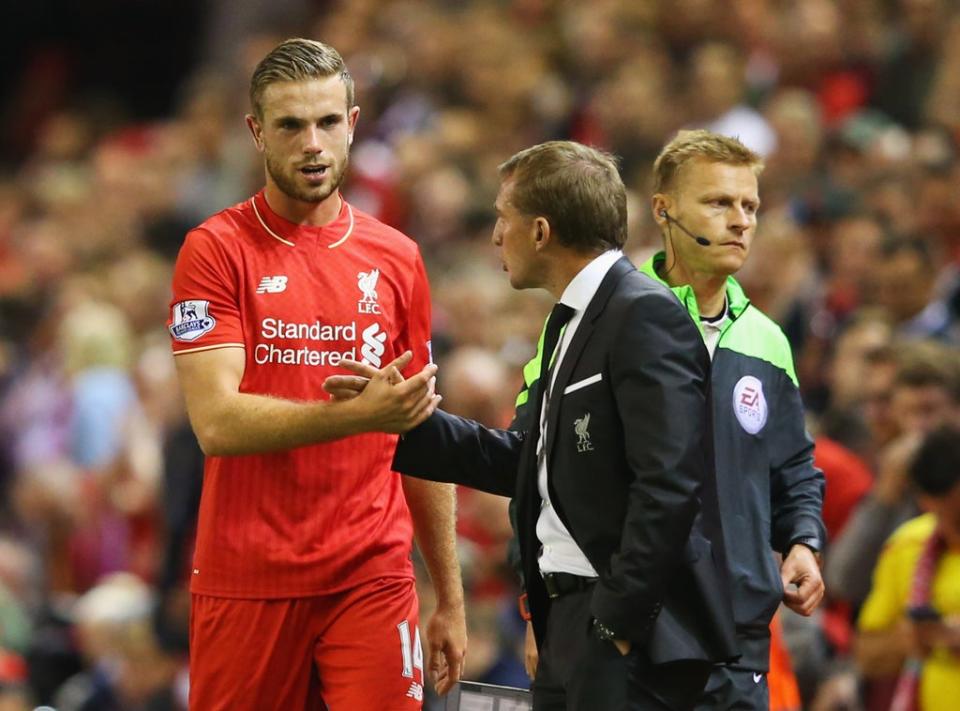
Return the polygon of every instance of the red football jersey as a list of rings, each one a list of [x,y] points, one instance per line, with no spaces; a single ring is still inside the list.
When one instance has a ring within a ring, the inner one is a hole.
[[[328,375],[347,372],[337,365],[343,357],[384,365],[409,348],[415,355],[406,373],[417,373],[430,359],[430,308],[428,283],[417,245],[409,238],[345,203],[335,221],[322,227],[298,226],[270,211],[262,191],[249,200],[218,213],[188,234],[176,262],[169,327],[175,355],[224,347],[245,348],[246,363],[240,391],[302,401],[328,398],[321,385]],[[390,469],[397,436],[375,433],[269,454],[206,458],[191,591],[212,596],[260,598],[305,596],[338,591],[380,576],[411,576],[412,524],[399,477]]]

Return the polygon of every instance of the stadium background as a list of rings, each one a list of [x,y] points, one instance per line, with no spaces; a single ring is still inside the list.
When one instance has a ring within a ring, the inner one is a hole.
[[[498,163],[517,150],[543,140],[571,137],[618,153],[631,199],[629,253],[642,261],[660,242],[648,213],[649,167],[660,144],[681,126],[704,126],[738,136],[767,157],[759,238],[741,280],[755,303],[782,324],[793,345],[819,462],[828,474],[828,609],[807,623],[787,611],[782,622],[803,700],[815,709],[857,709],[851,621],[863,593],[844,569],[831,581],[831,554],[867,492],[909,501],[897,477],[906,441],[943,419],[960,417],[960,9],[949,0],[592,0],[434,0],[325,2],[308,0],[90,1],[19,3],[3,11],[0,92],[0,710],[13,711],[55,701],[58,710],[102,708],[96,694],[111,691],[123,709],[181,709],[186,600],[183,586],[202,461],[185,421],[164,329],[172,263],[186,229],[257,190],[263,176],[243,123],[248,78],[255,62],[286,35],[314,36],[338,47],[356,79],[361,116],[345,192],[352,202],[416,238],[428,263],[434,297],[434,344],[447,409],[492,424],[504,424],[549,301],[544,295],[512,292],[489,243]],[[470,632],[466,677],[522,686],[522,626],[514,610],[515,587],[503,561],[509,531],[505,501],[467,492],[461,498],[460,527]]]

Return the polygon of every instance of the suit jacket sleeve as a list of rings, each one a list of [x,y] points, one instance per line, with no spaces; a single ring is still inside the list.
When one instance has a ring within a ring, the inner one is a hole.
[[[524,437],[523,433],[488,428],[476,422],[437,410],[429,419],[403,436],[398,443],[392,469],[409,476],[433,481],[460,484],[483,491],[504,496],[514,496],[519,462]]]
[[[609,571],[602,572],[592,598],[592,614],[622,637],[642,642],[659,612],[668,580],[684,558],[684,550],[699,507],[699,490],[709,470],[701,438],[709,432],[708,402],[709,384],[709,357],[699,332],[686,311],[670,293],[648,295],[635,301],[629,308],[610,357],[611,384],[622,423],[628,476],[628,507],[619,550],[612,556]]]
[[[821,550],[825,542],[826,533],[822,520],[822,507],[825,482],[823,474],[814,464],[814,444],[805,429],[802,403],[798,389],[788,380],[788,391],[778,400],[785,411],[782,416],[771,420],[772,425],[770,450],[774,455],[771,464],[771,485],[772,547],[785,555],[793,542],[800,538],[812,539],[818,542]]]
[[[540,361],[542,357],[543,339],[542,332],[536,354],[523,368],[523,383],[516,399],[516,405],[513,419],[508,427],[510,431],[520,433],[532,430],[535,407],[530,398],[539,379]],[[507,546],[507,562],[516,575],[522,591],[526,589],[519,541],[517,515],[517,505],[516,498],[512,498],[508,507],[508,514],[513,534]]]

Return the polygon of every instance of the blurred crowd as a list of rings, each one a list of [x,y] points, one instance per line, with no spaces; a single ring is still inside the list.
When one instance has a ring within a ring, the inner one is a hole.
[[[960,10],[951,0],[472,0],[357,0],[207,3],[204,48],[153,117],[131,112],[106,79],[96,92],[71,92],[69,75],[44,73],[47,47],[23,57],[3,104],[32,107],[30,116],[4,110],[0,199],[0,711],[18,711],[46,703],[61,711],[185,709],[186,581],[203,461],[185,419],[165,330],[172,264],[185,232],[214,212],[247,198],[263,184],[262,166],[243,125],[251,68],[278,41],[293,34],[321,39],[341,51],[356,80],[361,114],[345,191],[349,201],[417,239],[426,259],[433,289],[435,355],[447,410],[504,427],[550,301],[544,294],[512,292],[489,243],[500,161],[534,142],[567,137],[617,153],[630,195],[630,254],[638,264],[660,245],[648,206],[651,160],[679,127],[703,126],[738,137],[766,157],[759,234],[741,281],[753,302],[780,323],[792,343],[818,461],[828,480],[824,515],[831,539],[823,556],[829,603],[810,620],[782,613],[783,640],[804,708],[883,709],[906,653],[894,650],[881,664],[858,645],[857,615],[871,591],[872,571],[890,533],[920,512],[908,471],[919,443],[941,424],[960,421]],[[523,625],[515,611],[516,584],[504,554],[510,535],[505,499],[461,491],[459,521],[470,639],[465,677],[523,687]],[[960,675],[960,644],[947,650],[947,668]],[[429,583],[421,586],[424,617],[431,607]]]

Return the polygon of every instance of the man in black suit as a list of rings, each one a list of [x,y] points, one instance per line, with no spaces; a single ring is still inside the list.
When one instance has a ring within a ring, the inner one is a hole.
[[[637,271],[620,251],[626,238],[626,195],[614,159],[605,153],[571,142],[549,142],[522,151],[502,165],[494,240],[514,288],[545,288],[558,299],[545,330],[541,377],[531,396],[531,430],[519,433],[492,429],[439,411],[401,439],[394,463],[396,471],[437,481],[454,482],[517,499],[519,539],[533,625],[541,653],[533,690],[536,710],[690,709],[706,683],[712,664],[737,655],[711,454],[711,426],[708,412],[710,359],[698,331],[683,306],[667,288]],[[350,368],[363,377],[377,373],[371,367],[353,363]]]

